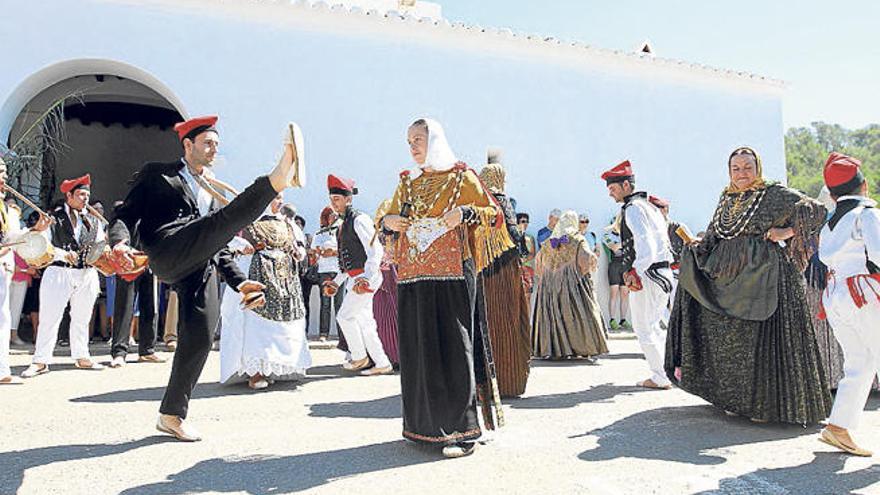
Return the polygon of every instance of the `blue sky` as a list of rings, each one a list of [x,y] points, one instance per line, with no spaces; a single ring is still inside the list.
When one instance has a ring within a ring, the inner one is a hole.
[[[631,50],[644,39],[650,39],[658,56],[685,60],[723,68],[743,70],[784,80],[789,84],[785,99],[784,118],[786,127],[806,125],[814,121],[836,122],[852,129],[880,121],[880,23],[880,0],[795,1],[743,0],[728,2],[704,0],[433,0],[442,3],[446,19],[484,26],[508,27],[516,31],[551,35],[563,40],[578,40],[602,48]]]

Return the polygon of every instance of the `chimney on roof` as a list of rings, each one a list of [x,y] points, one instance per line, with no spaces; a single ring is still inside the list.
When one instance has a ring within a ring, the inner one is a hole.
[[[653,46],[650,40],[645,40],[637,46],[636,53],[643,54],[647,54],[651,56],[655,55]]]

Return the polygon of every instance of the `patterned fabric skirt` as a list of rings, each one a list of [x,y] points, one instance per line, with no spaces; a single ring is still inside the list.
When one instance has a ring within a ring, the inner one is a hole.
[[[561,359],[571,357],[600,355],[608,352],[605,336],[606,330],[589,276],[581,276],[573,268],[569,267],[561,270],[547,271],[538,280],[531,341],[533,355],[540,358]]]
[[[383,278],[382,284],[374,296],[373,303],[373,312],[377,325],[379,338],[390,361],[395,365],[399,363],[398,350],[397,305],[397,277],[395,268],[393,266],[382,270]]]
[[[518,397],[525,392],[529,374],[531,353],[530,342],[531,325],[529,318],[529,303],[521,281],[520,259],[517,250],[512,250],[503,256],[483,274],[478,293],[479,303],[485,308],[485,320],[491,345],[500,397]]]
[[[778,307],[770,318],[763,321],[752,321],[719,314],[706,309],[683,287],[679,286],[669,325],[667,341],[666,372],[674,380],[674,368],[680,365],[682,373],[681,388],[727,411],[747,417],[766,421],[799,424],[814,424],[827,418],[833,403],[805,294],[804,276],[788,263],[781,261],[778,289]]]

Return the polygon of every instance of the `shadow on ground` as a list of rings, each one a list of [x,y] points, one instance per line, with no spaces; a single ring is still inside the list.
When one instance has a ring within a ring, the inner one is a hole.
[[[618,386],[607,383],[592,387],[586,390],[566,393],[532,396],[516,399],[508,399],[501,402],[515,409],[552,409],[571,408],[583,403],[596,403],[607,402],[619,395],[630,395],[636,393],[657,393],[659,392],[635,386]]]
[[[303,383],[294,381],[278,381],[267,389],[257,392],[248,388],[245,383],[238,383],[226,385],[217,382],[200,384],[195,388],[193,399],[200,399],[242,395],[262,394],[295,390]],[[162,399],[166,387],[150,387],[146,388],[113,391],[107,393],[73,398],[69,401],[76,403],[116,403],[158,401]]]
[[[341,402],[314,404],[310,406],[310,411],[309,416],[316,417],[335,418],[346,417],[350,418],[383,419],[402,418],[402,408],[401,397],[399,394],[392,396],[360,402],[343,401]]]
[[[604,427],[578,436],[598,436],[598,446],[579,455],[580,459],[587,461],[602,461],[620,458],[654,459],[700,465],[716,465],[726,462],[726,457],[712,451],[740,445],[788,439],[804,435],[817,435],[818,427],[805,428],[795,425],[755,424],[744,418],[726,417],[723,412],[709,405],[662,408],[644,411],[629,416]]]
[[[242,458],[213,459],[200,462],[192,467],[170,476],[166,481],[131,488],[122,492],[126,495],[180,494],[208,492],[228,493],[232,492],[262,495],[303,491],[328,483],[336,479],[361,474],[438,461],[442,458],[438,451],[408,444],[402,440],[346,449],[282,457],[260,456]]]
[[[719,489],[702,492],[697,495],[726,495],[759,493],[768,494],[796,494],[801,495],[839,493],[849,493],[869,486],[880,481],[880,465],[876,465],[856,471],[841,473],[849,456],[838,453],[817,452],[812,462],[799,466],[769,469],[761,469],[733,478],[722,479],[719,483]]]
[[[25,450],[5,452],[0,453],[0,493],[16,493],[21,486],[25,471],[32,468],[60,462],[73,461],[88,458],[106,457],[127,452],[139,448],[166,442],[174,442],[175,440],[168,436],[153,436],[134,441],[113,444],[69,445],[37,448]]]

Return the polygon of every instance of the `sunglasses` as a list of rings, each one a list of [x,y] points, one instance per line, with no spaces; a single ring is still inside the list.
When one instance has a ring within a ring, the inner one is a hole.
[[[588,224],[591,222],[587,221],[581,221],[578,223],[583,224]]]
[[[527,220],[522,220],[518,223],[521,224],[528,224],[531,223]]]
[[[752,149],[745,147],[741,147],[733,151],[730,155],[729,160],[736,156],[743,155],[747,155],[752,157],[757,160],[757,157],[755,153]]]

